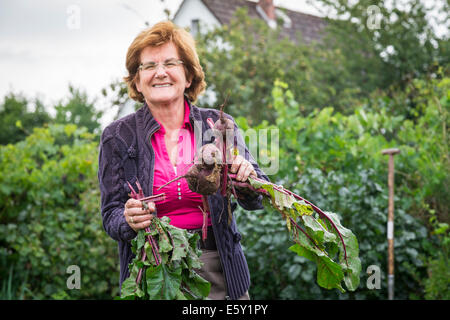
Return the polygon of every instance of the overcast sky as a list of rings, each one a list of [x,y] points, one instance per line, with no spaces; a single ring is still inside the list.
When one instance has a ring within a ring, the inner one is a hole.
[[[9,92],[21,93],[30,98],[38,96],[49,106],[67,97],[69,83],[78,88],[84,89],[92,99],[97,98],[98,105],[105,104],[100,95],[101,89],[126,75],[125,62],[125,55],[129,45],[137,34],[145,27],[144,20],[148,21],[152,24],[165,19],[164,7],[168,7],[171,12],[176,12],[182,0],[141,0],[0,0],[0,100]],[[274,0],[275,5],[312,14],[318,14],[314,9],[306,4],[306,0]]]
[[[29,97],[38,96],[48,104],[52,104],[68,96],[68,83],[87,91],[89,97],[100,97],[101,90],[114,80],[122,78],[125,74],[125,56],[127,48],[137,33],[145,27],[144,18],[151,22],[156,22],[164,18],[163,7],[160,0],[135,0],[131,1],[111,0],[99,0],[93,1],[81,0],[0,0],[0,94],[2,98],[8,92],[22,93]],[[171,6],[177,6],[181,1],[169,1]],[[131,9],[126,9],[125,2]]]

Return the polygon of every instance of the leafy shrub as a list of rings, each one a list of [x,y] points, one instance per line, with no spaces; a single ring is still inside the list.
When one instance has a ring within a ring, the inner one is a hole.
[[[253,213],[240,213],[238,217],[240,228],[243,234],[243,243],[251,271],[253,284],[250,292],[255,299],[320,299],[324,298],[343,299],[349,298],[366,299],[387,297],[387,246],[386,233],[388,194],[387,189],[387,158],[380,153],[383,148],[398,147],[402,152],[396,156],[395,221],[395,297],[403,299],[412,298],[424,298],[424,288],[423,279],[427,278],[427,260],[439,247],[439,243],[430,236],[426,219],[428,206],[439,212],[439,217],[448,217],[448,141],[444,128],[448,125],[447,109],[449,104],[448,79],[434,81],[435,92],[422,92],[422,96],[427,99],[427,107],[424,115],[415,121],[406,119],[400,115],[389,115],[382,106],[376,111],[370,111],[364,106],[357,108],[353,114],[347,115],[335,113],[331,107],[315,111],[305,117],[299,114],[297,101],[284,83],[277,82],[272,93],[274,107],[279,115],[274,126],[264,122],[253,129],[278,129],[280,137],[279,151],[280,165],[279,172],[270,178],[324,209],[339,213],[344,225],[353,231],[358,238],[363,272],[360,287],[355,293],[339,294],[319,288],[313,281],[315,273],[311,264],[289,253],[282,219],[269,211]],[[382,290],[370,290],[365,287],[366,281],[364,270],[371,265],[377,265],[381,270]],[[244,130],[249,127],[245,118],[238,118],[238,123]],[[431,266],[441,265],[437,259]]]
[[[35,127],[40,127],[51,120],[50,116],[46,111],[44,106],[41,101],[36,97],[32,102],[22,95],[10,92],[10,93],[4,96],[3,100],[0,104],[0,126],[2,129],[0,132],[0,145],[5,145],[9,143],[16,143],[24,139],[28,135],[31,133],[28,131]]]
[[[13,267],[15,288],[19,289],[20,284],[25,283],[24,298],[42,299],[55,298],[109,298],[117,294],[118,264],[117,250],[114,241],[108,238],[102,226],[97,178],[97,170],[98,144],[85,129],[79,129],[74,125],[54,125],[47,128],[36,128],[24,141],[0,147],[0,242],[3,249],[0,253],[0,258],[6,266],[0,270],[2,282],[7,281],[9,269]],[[69,276],[66,271],[71,264],[79,266],[81,273],[81,290],[68,290],[66,283]]]
[[[450,277],[449,258],[450,236],[449,224],[439,222],[435,214],[434,210],[430,210],[431,217],[430,218],[430,222],[434,229],[432,233],[434,237],[438,237],[441,246],[441,250],[435,251],[434,256],[430,257],[428,261],[428,273],[429,277],[425,281],[425,299],[441,299],[450,300]]]

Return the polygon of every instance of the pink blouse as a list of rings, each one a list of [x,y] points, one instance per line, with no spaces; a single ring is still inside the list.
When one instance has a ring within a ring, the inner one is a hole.
[[[152,135],[151,140],[155,155],[154,177],[153,194],[166,193],[166,200],[161,202],[156,203],[157,213],[158,217],[167,216],[171,219],[171,224],[177,227],[185,229],[195,229],[202,228],[203,224],[203,214],[199,207],[203,208],[203,202],[200,194],[192,192],[189,188],[185,179],[178,180],[168,185],[157,191],[160,186],[173,179],[186,173],[192,164],[195,154],[195,137],[193,129],[189,121],[189,115],[190,111],[189,106],[185,100],[184,120],[182,126],[179,131],[179,135],[177,149],[173,152],[178,152],[176,168],[172,166],[164,140],[165,130],[162,124],[158,122],[162,127]],[[211,225],[210,213],[207,211],[207,226]]]

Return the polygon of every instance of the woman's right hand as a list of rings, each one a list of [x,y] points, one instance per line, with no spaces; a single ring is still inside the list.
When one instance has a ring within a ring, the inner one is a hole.
[[[138,230],[143,229],[149,226],[153,217],[152,212],[155,212],[155,206],[154,202],[148,202],[148,209],[143,208],[141,201],[134,199],[130,198],[125,204],[125,208],[124,213],[125,219],[132,229],[137,232]]]

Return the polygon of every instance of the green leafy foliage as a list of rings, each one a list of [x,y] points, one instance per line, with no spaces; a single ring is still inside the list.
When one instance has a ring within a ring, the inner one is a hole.
[[[272,124],[280,115],[273,105],[269,94],[276,79],[282,79],[298,99],[297,106],[303,116],[316,109],[328,107],[345,114],[351,114],[360,101],[371,103],[368,96],[377,90],[384,90],[394,86],[404,90],[417,77],[436,77],[438,66],[445,66],[449,64],[448,46],[448,32],[437,36],[433,29],[432,20],[436,26],[448,24],[448,4],[436,2],[428,6],[419,0],[408,0],[401,4],[396,2],[387,4],[370,0],[351,2],[344,0],[313,0],[312,6],[320,6],[326,27],[320,35],[321,41],[307,42],[299,33],[296,43],[281,37],[280,28],[272,29],[261,19],[251,19],[245,8],[238,9],[229,23],[197,36],[199,54],[209,88],[209,94],[199,100],[202,106],[216,107],[228,97],[228,112],[234,116],[245,116],[253,127],[265,120]],[[401,105],[402,109],[414,109],[417,102],[414,95],[410,95],[406,105]]]
[[[31,99],[19,94],[10,93],[5,96],[2,104],[0,104],[0,127],[4,128],[0,134],[0,144],[5,145],[9,143],[16,143],[24,139],[29,135],[33,133],[33,128],[42,127],[47,127],[49,123],[76,125],[78,127],[85,127],[89,132],[99,136],[100,132],[100,122],[103,112],[96,109],[95,105],[95,101],[90,101],[86,93],[79,89],[69,86],[69,92],[70,96],[65,101],[61,101],[53,106],[44,107],[43,102],[38,98]],[[48,111],[54,107],[56,113],[53,117]]]
[[[200,260],[201,251],[196,247],[200,237],[197,233],[189,233],[185,230],[172,226],[168,217],[156,218],[152,219],[149,234],[144,230],[139,230],[136,238],[132,240],[132,250],[135,254],[135,257],[129,266],[131,272],[129,277],[123,283],[119,299],[128,300],[134,299],[155,300],[169,300],[204,299],[208,296],[210,289],[210,283],[202,278],[195,270],[201,268],[202,264]],[[157,261],[154,256],[154,249],[146,239],[149,235],[155,240],[161,260]],[[144,267],[143,277],[139,279],[139,272]]]
[[[328,106],[332,106],[339,110],[351,109],[355,101],[353,95],[358,92],[358,86],[348,86],[350,74],[343,68],[342,53],[336,50],[318,50],[316,42],[306,43],[299,34],[297,43],[281,37],[280,29],[273,30],[261,19],[251,19],[244,7],[237,10],[229,25],[223,25],[203,34],[199,34],[197,40],[199,54],[209,88],[209,94],[199,99],[199,104],[208,107],[215,107],[227,99],[227,112],[234,116],[246,116],[251,125],[257,124],[264,120],[274,124],[275,119],[281,116],[273,106],[270,95],[275,79],[281,79],[288,84],[296,96],[303,97],[298,106],[300,112],[306,114],[317,108]]]
[[[133,100],[129,98],[127,85],[121,80],[116,80],[107,86],[102,89],[102,96],[107,99],[108,99],[111,109],[109,112],[116,112],[114,119],[115,120],[125,115],[128,107],[132,110],[137,110],[142,107],[142,103]],[[113,111],[115,106],[117,107],[117,111]]]
[[[428,258],[428,273],[429,277],[425,280],[425,298],[434,300],[439,299],[450,300],[450,294],[449,290],[450,282],[449,254],[450,242],[450,232],[448,223],[439,222],[433,209],[430,209],[430,223],[434,229],[432,233],[434,237],[437,237],[441,246],[441,250],[438,251],[433,255]]]
[[[98,144],[90,133],[73,125],[52,125],[47,128],[34,128],[33,133],[20,142],[0,147],[0,242],[2,249],[0,253],[1,268],[0,277],[2,285],[11,277],[13,281],[11,296],[22,297],[26,299],[47,299],[54,298],[63,299],[110,298],[117,291],[118,265],[117,248],[103,230],[99,206],[99,190],[96,176],[97,172]],[[76,265],[80,268],[81,278],[81,290],[69,290],[66,282],[69,276],[66,269],[71,265]]]
[[[436,1],[426,3],[420,0],[409,0],[402,2],[393,2],[365,0],[350,2],[343,0],[320,0],[311,1],[326,19],[327,23],[326,36],[320,48],[322,50],[338,51],[345,57],[342,68],[352,75],[349,79],[353,85],[359,87],[362,95],[371,94],[375,89],[386,89],[393,85],[405,89],[414,78],[435,74],[439,65],[446,65],[450,62],[448,56],[449,34],[445,31],[438,34],[436,26],[448,25],[449,7],[448,3]]]
[[[99,121],[103,113],[103,112],[96,109],[94,105],[95,101],[89,101],[87,94],[81,90],[77,89],[72,86],[69,86],[70,97],[66,103],[62,102],[55,106],[56,113],[55,120],[57,123],[64,124],[74,124],[80,127],[86,127],[90,133],[100,134],[100,123]]]
[[[325,213],[306,200],[281,187],[260,179],[248,178],[250,185],[257,190],[265,190],[264,194],[271,200],[266,202],[265,207],[271,206],[280,212],[286,221],[286,225],[291,234],[291,238],[296,244],[288,249],[310,260],[317,264],[317,283],[322,287],[328,289],[336,288],[343,292],[342,282],[344,281],[349,290],[353,291],[359,286],[359,276],[361,269],[361,263],[358,255],[359,251],[357,239],[350,230],[342,226],[336,214],[329,212]]]
[[[396,299],[425,298],[425,284],[424,279],[428,278],[428,257],[437,260],[436,252],[441,251],[441,243],[433,236],[426,218],[429,214],[429,209],[436,210],[436,217],[443,224],[448,217],[448,188],[449,182],[448,133],[449,83],[448,78],[432,80],[416,80],[419,90],[416,95],[424,105],[424,115],[414,120],[399,114],[389,114],[387,110],[395,98],[381,96],[373,100],[371,110],[365,105],[356,108],[353,114],[345,115],[328,108],[313,112],[307,116],[302,116],[297,107],[298,103],[285,83],[276,82],[272,92],[273,104],[280,116],[274,126],[264,122],[252,129],[258,130],[279,129],[279,171],[270,179],[314,202],[317,206],[339,213],[339,220],[354,233],[358,240],[361,265],[360,283],[354,292],[341,293],[324,289],[311,280],[320,270],[307,262],[308,253],[304,248],[301,256],[292,256],[286,248],[291,247],[291,240],[285,231],[285,222],[268,207],[263,211],[252,214],[241,212],[237,215],[240,228],[243,235],[242,240],[252,277],[251,295],[257,299],[369,299],[385,299],[387,295],[387,250],[386,231],[388,198],[387,189],[387,158],[381,154],[381,150],[392,147],[400,148],[401,152],[395,159],[395,251]],[[381,270],[381,290],[369,290],[365,285],[366,276],[364,272],[369,265],[378,265]],[[246,130],[249,126],[245,118],[241,117],[236,119],[241,129]],[[270,151],[258,149],[255,157]],[[441,272],[439,277],[446,275]]]
[[[0,132],[0,145],[5,145],[9,143],[15,143],[24,139],[28,135],[29,135],[34,127],[40,127],[49,122],[50,120],[50,116],[45,109],[41,101],[37,98],[33,101],[29,101],[26,97],[16,94],[10,93],[5,96],[1,105],[0,106],[0,126],[2,129]]]

